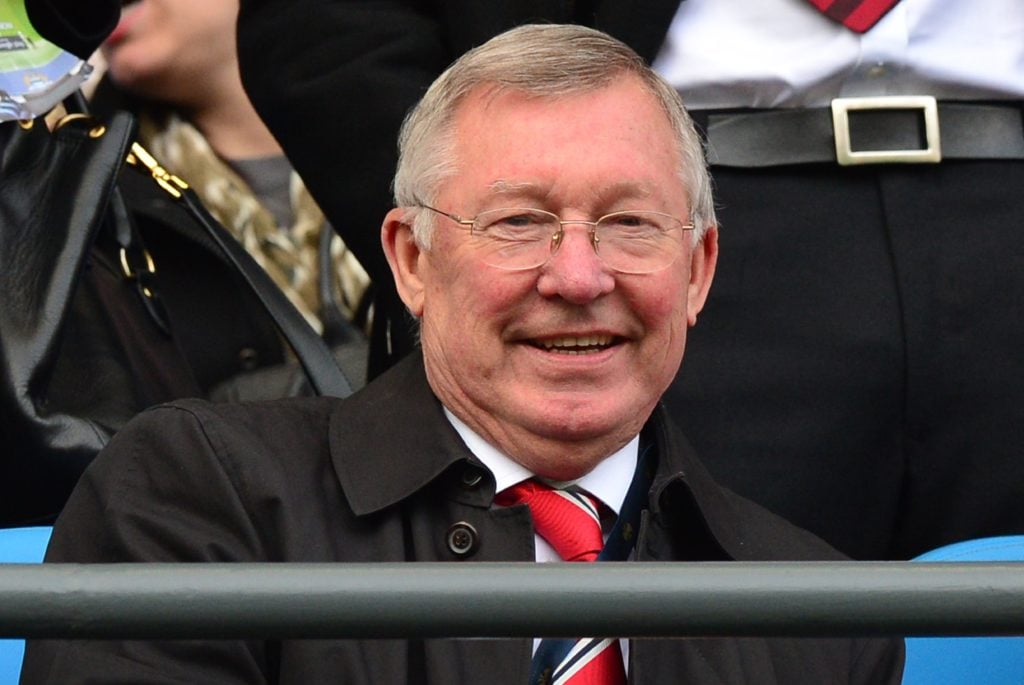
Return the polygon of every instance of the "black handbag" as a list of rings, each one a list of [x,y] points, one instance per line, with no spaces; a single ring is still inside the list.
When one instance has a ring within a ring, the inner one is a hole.
[[[262,269],[209,213],[185,183],[168,173],[136,143],[134,117],[121,111],[103,122],[77,112],[66,117],[50,132],[41,121],[0,123],[0,522],[2,526],[53,521],[83,470],[116,431],[143,408],[175,398],[206,395],[236,375],[288,362],[284,340],[305,372],[308,392],[343,397],[353,388],[324,343]]]

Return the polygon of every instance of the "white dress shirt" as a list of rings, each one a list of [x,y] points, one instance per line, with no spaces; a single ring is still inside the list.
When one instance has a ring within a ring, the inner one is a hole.
[[[558,482],[542,479],[550,485],[563,488],[572,485],[576,485],[596,497],[617,516],[623,503],[636,468],[639,449],[639,436],[635,436],[628,444],[598,464],[592,471],[577,480],[565,482]],[[445,407],[445,414],[469,449],[493,474],[496,484],[496,494],[518,483],[536,477],[533,473],[504,454],[488,443]],[[535,534],[535,557],[538,562],[562,561],[560,556],[543,538]],[[622,638],[619,645],[627,672],[629,649],[628,640]],[[535,653],[541,640],[537,637],[532,645]],[[607,541],[610,526],[605,526],[604,536]]]
[[[939,99],[1024,99],[1024,0],[902,0],[865,34],[857,34],[823,15],[805,0],[688,0],[681,3],[653,67],[681,92],[689,109],[744,107],[762,108],[824,106],[837,96],[930,94]]]

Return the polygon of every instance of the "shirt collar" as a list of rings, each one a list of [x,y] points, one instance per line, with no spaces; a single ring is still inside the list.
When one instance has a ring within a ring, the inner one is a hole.
[[[635,436],[626,445],[602,461],[591,471],[579,479],[566,482],[555,482],[546,480],[550,485],[561,488],[576,485],[598,498],[618,516],[636,468],[639,446],[639,436]],[[489,469],[495,480],[495,492],[500,492],[522,481],[535,477],[533,473],[491,445],[445,407],[443,412],[473,455]]]

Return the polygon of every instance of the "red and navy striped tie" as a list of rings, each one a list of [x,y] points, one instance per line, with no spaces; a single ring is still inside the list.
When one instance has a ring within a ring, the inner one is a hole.
[[[596,560],[603,546],[602,534],[598,502],[586,494],[555,489],[535,480],[527,480],[497,495],[496,503],[505,506],[523,503],[530,507],[536,532],[550,544],[564,561],[592,562]],[[626,679],[621,652],[617,638],[580,638],[553,670],[550,680],[552,685],[625,685]]]
[[[858,33],[864,33],[871,29],[899,0],[807,0],[816,8],[830,18],[841,23],[850,29]]]

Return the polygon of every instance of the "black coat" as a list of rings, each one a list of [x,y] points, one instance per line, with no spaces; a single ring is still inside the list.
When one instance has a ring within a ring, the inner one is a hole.
[[[120,432],[83,477],[55,529],[46,561],[122,562],[127,561],[422,561],[458,561],[444,540],[451,524],[470,522],[480,534],[472,562],[533,560],[533,532],[527,511],[491,507],[495,483],[462,443],[427,385],[421,359],[416,354],[349,400],[301,399],[251,405],[214,405],[196,401],[178,402],[145,412]],[[69,683],[120,679],[134,683],[409,683],[522,685],[528,681],[531,641],[521,640],[437,640],[150,642],[29,642],[23,683]],[[645,428],[644,440],[652,442],[658,458],[636,553],[640,560],[802,560],[842,558],[821,541],[716,485],[691,453],[679,431],[659,411]],[[656,684],[797,683],[899,683],[902,660],[901,640],[725,639],[635,641],[631,645],[631,682]],[[465,478],[467,470],[483,478]]]

